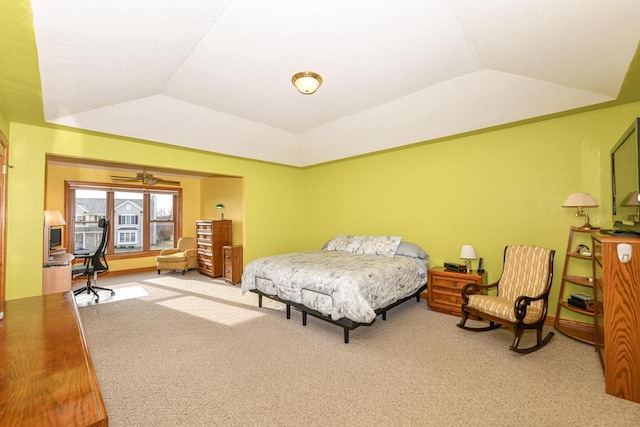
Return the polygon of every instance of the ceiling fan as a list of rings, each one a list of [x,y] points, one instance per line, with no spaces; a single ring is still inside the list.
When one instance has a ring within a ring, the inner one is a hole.
[[[126,182],[141,182],[142,184],[149,185],[161,184],[170,185],[180,185],[179,181],[164,180],[163,178],[155,177],[151,174],[144,171],[141,173],[137,173],[135,177],[122,176],[112,175],[111,179],[115,181]]]

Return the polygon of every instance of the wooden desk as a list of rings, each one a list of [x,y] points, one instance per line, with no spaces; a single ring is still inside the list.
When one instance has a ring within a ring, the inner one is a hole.
[[[1,304],[5,319],[0,320],[0,424],[15,426],[108,426],[108,418],[86,344],[75,301],[71,292],[67,292],[6,301]]]
[[[46,259],[43,263],[43,275],[42,292],[45,294],[70,291],[72,287],[72,280],[71,273],[72,269],[71,264],[75,255],[64,252],[65,253],[56,254],[52,255],[51,259]]]

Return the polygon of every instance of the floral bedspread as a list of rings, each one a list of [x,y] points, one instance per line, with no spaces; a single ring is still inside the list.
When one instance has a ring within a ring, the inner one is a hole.
[[[375,319],[375,311],[416,292],[425,282],[414,260],[406,257],[392,257],[352,254],[339,251],[324,251],[320,250],[272,256],[254,260],[247,265],[242,277],[242,292],[255,289],[258,280],[266,279],[271,282],[273,291],[279,298],[304,305],[309,300],[308,296],[303,299],[303,293],[316,295],[322,299],[329,301],[331,319],[337,320],[345,317],[359,323],[369,323]]]

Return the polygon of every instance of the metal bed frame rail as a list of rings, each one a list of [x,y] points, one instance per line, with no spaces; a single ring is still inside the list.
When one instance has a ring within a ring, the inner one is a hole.
[[[301,304],[282,299],[275,295],[267,294],[257,289],[249,290],[259,295],[259,307],[262,308],[262,298],[265,297],[282,303],[286,305],[286,318],[290,320],[291,314],[291,305],[302,312],[302,320],[303,326],[307,326],[307,314],[322,320],[342,327],[344,332],[344,342],[349,344],[349,332],[354,329],[360,326],[370,326],[374,323],[376,319],[368,323],[362,323],[353,321],[347,318],[343,318],[335,320],[329,316],[307,307]],[[406,301],[415,297],[417,302],[419,302],[421,293],[428,288],[426,283],[417,290],[417,291],[410,295],[396,301],[385,307],[375,310],[376,316],[381,315],[383,320],[386,320],[386,312],[390,309]]]

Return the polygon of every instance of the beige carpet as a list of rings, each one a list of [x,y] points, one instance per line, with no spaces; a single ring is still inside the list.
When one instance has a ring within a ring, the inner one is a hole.
[[[112,296],[110,292],[101,290],[97,290],[99,297],[98,302],[95,301],[95,295],[91,293],[82,292],[75,296],[76,304],[79,307],[84,307],[89,305],[102,304],[147,296],[148,294],[142,286],[137,285],[135,286],[119,286],[113,289],[115,293]]]
[[[607,395],[604,391],[603,374],[594,348],[557,334],[545,349],[525,356],[507,350],[513,338],[507,329],[477,334],[456,328],[457,317],[431,312],[425,302],[412,300],[390,311],[385,322],[380,318],[370,327],[361,327],[351,332],[351,343],[344,344],[341,328],[310,317],[306,327],[301,326],[301,313],[292,310],[292,319],[286,320],[282,304],[265,301],[266,308],[258,309],[256,296],[194,272],[182,276],[176,273],[139,275],[101,280],[101,285],[142,286],[150,295],[141,298],[79,308],[89,347],[112,426],[290,426],[297,425],[350,426],[392,425],[441,426],[635,426],[640,425],[640,405]]]

